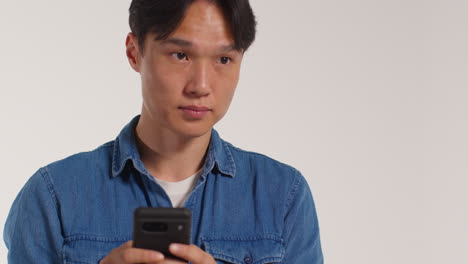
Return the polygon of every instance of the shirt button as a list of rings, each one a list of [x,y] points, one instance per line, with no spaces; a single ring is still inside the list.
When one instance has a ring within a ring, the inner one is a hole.
[[[252,262],[252,258],[249,256],[247,256],[244,258],[244,262],[247,264],[251,264]]]

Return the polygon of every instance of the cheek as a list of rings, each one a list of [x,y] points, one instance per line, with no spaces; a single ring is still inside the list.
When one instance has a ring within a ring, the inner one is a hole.
[[[227,80],[225,79],[222,86],[219,86],[223,88],[218,91],[218,98],[219,102],[222,102],[222,105],[219,106],[223,109],[223,112],[227,111],[228,108],[234,96],[238,81],[238,76],[233,76]]]
[[[172,101],[177,98],[183,86],[183,79],[172,71],[167,69],[166,67],[153,67],[150,72],[147,73],[144,79],[144,90],[146,90],[146,95],[149,95],[151,100],[158,102],[163,102],[167,103]]]
[[[231,102],[234,95],[236,89],[236,85],[234,83],[233,85],[227,88],[224,93],[225,100],[230,102],[230,100]]]
[[[236,88],[238,84],[239,78],[239,73],[240,69],[238,68],[236,68],[236,70],[232,72],[228,82],[228,86],[226,90],[226,97],[231,101],[234,95]]]

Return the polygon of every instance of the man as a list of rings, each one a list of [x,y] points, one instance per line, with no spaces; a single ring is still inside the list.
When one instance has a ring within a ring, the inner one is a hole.
[[[92,151],[77,154],[42,168],[31,177],[15,200],[5,226],[4,238],[9,251],[8,258],[10,263],[94,263],[109,264],[132,263],[181,263],[164,257],[161,253],[132,247],[132,213],[136,207],[186,207],[192,211],[193,222],[191,245],[172,244],[170,249],[173,254],[194,264],[221,263],[323,263],[316,211],[310,191],[304,178],[296,169],[259,154],[243,151],[222,140],[212,126],[226,114],[237,84],[243,54],[253,41],[255,33],[255,18],[247,0],[214,1],[196,0],[133,0],[130,9],[130,24],[132,32],[127,35],[126,51],[130,66],[141,75],[143,100],[141,115],[136,117],[124,128],[116,139]]]

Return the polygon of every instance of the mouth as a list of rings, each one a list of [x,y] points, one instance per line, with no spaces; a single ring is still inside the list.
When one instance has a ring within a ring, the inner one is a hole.
[[[195,111],[196,112],[211,111],[211,109],[207,107],[203,106],[200,106],[191,105],[187,106],[183,106],[179,107],[180,109],[185,110]]]
[[[182,106],[178,108],[181,109],[186,117],[191,120],[199,120],[204,118],[208,113],[212,111],[213,110],[207,107],[203,106],[188,105],[190,106]]]

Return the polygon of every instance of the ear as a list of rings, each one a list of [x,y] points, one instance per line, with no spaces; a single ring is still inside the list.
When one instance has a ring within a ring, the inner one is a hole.
[[[126,43],[126,54],[131,67],[137,72],[140,72],[141,56],[141,54],[139,50],[138,41],[137,37],[131,32],[127,34]]]

